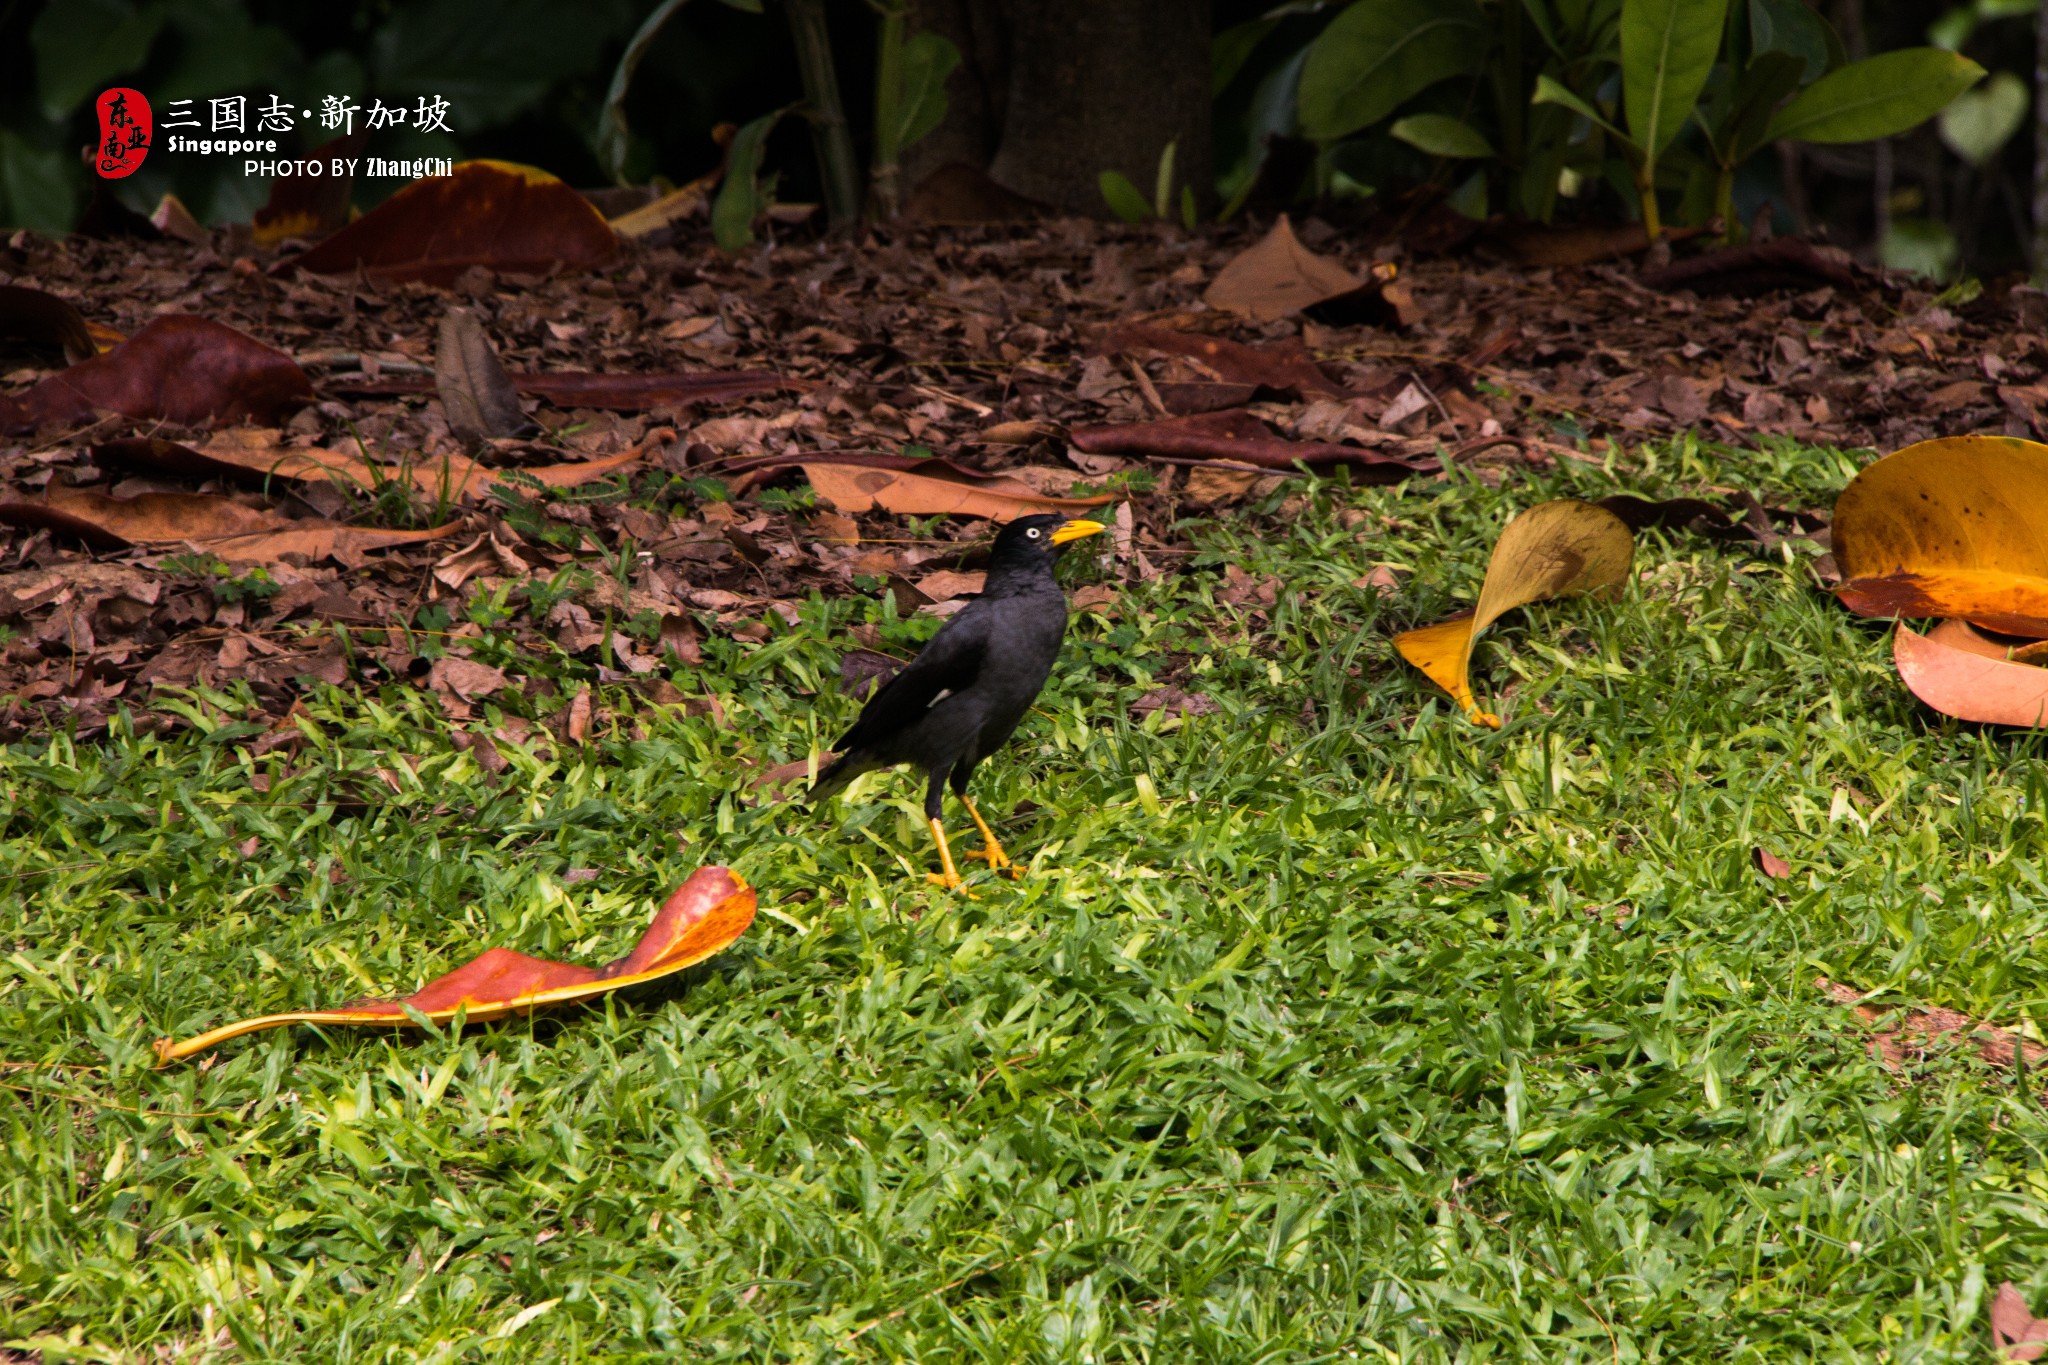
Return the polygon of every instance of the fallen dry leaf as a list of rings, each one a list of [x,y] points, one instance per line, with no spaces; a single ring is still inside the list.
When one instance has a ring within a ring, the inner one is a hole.
[[[1155,712],[1162,713],[1166,719],[1183,719],[1210,714],[1220,710],[1219,704],[1203,693],[1188,693],[1179,688],[1169,686],[1149,691],[1132,703],[1132,712],[1141,719]]]
[[[619,239],[590,202],[557,178],[535,168],[502,161],[480,160],[456,164],[451,175],[420,178],[308,251],[277,263],[279,273],[303,270],[319,274],[344,274],[361,268],[374,278],[419,281],[446,287],[467,269],[478,267],[539,275],[555,268],[588,269],[604,265],[616,255]]]
[[[756,911],[756,893],[726,867],[711,866],[700,869],[668,898],[632,952],[600,968],[537,959],[503,947],[490,949],[463,967],[437,978],[401,1001],[363,1000],[332,1009],[268,1015],[227,1025],[180,1042],[165,1037],[154,1044],[160,1065],[183,1059],[248,1033],[296,1023],[414,1027],[414,1013],[441,1024],[462,1015],[468,1023],[483,1022],[549,1005],[575,1002],[666,976],[712,957],[735,941],[750,926]]]
[[[1036,513],[1079,513],[1114,501],[1111,495],[1082,498],[1062,498],[1043,495],[1013,477],[998,477],[972,483],[907,471],[819,461],[803,461],[800,468],[819,497],[837,511],[850,514],[879,510],[902,515],[951,514],[1005,521]]]
[[[2013,660],[2014,647],[1994,641],[1965,621],[1947,619],[1923,636],[1901,622],[1896,628],[1893,643],[1894,662],[1910,693],[1937,712],[1966,721],[2039,728],[2048,723],[2048,668]]]
[[[671,441],[674,432],[658,427],[645,442],[612,456],[566,464],[520,467],[514,472],[492,469],[460,454],[420,458],[394,465],[376,464],[350,453],[322,448],[282,446],[276,430],[244,428],[221,433],[197,448],[153,437],[104,443],[94,448],[95,459],[111,466],[170,472],[200,478],[228,478],[261,484],[275,478],[342,483],[361,493],[394,479],[408,480],[430,498],[481,496],[496,482],[532,481],[551,488],[568,488],[598,480],[640,462],[652,447]]]
[[[429,673],[429,685],[439,691],[450,692],[465,701],[491,695],[506,686],[506,678],[502,670],[468,659],[445,656],[434,662]]]
[[[1644,270],[1638,278],[1648,288],[1664,290],[1686,289],[1702,295],[1733,295],[1747,297],[1782,289],[1810,290],[1825,284],[1854,289],[1860,282],[1852,257],[1840,247],[1817,247],[1799,237],[1778,237],[1766,241],[1748,243],[1674,261],[1662,267]]]
[[[140,544],[195,544],[230,562],[274,562],[286,554],[302,554],[313,560],[341,550],[366,550],[445,537],[459,529],[459,522],[422,530],[383,530],[312,520],[295,520],[264,509],[250,508],[216,495],[151,493],[120,499],[99,492],[51,485],[43,500],[0,503],[0,522],[70,532],[98,549],[115,549]]]
[[[2030,1361],[2038,1359],[2048,1350],[2048,1319],[2035,1318],[2021,1293],[2012,1282],[2002,1282],[1989,1308],[1993,1337],[2004,1359],[2012,1361]]]
[[[1792,875],[1792,868],[1782,857],[1758,845],[1752,849],[1752,862],[1766,878],[1783,879]]]
[[[541,373],[511,372],[510,379],[519,393],[533,395],[563,409],[586,407],[618,411],[643,411],[656,408],[727,402],[760,394],[805,387],[804,382],[767,371],[739,370],[710,372],[621,373],[576,371]],[[364,396],[393,396],[435,392],[435,381],[420,376],[381,375],[375,379],[340,379],[325,386],[336,393]]]
[[[977,594],[983,590],[986,574],[980,571],[967,572],[951,570],[939,570],[919,578],[915,586],[932,601],[936,603]]]
[[[1627,526],[1607,509],[1573,499],[1560,499],[1531,506],[1508,523],[1493,550],[1475,612],[1397,635],[1394,643],[1403,657],[1452,695],[1471,721],[1499,729],[1500,717],[1480,709],[1468,682],[1470,654],[1476,637],[1506,611],[1553,597],[1614,587],[1627,578],[1633,556],[1633,537]]]
[[[1069,439],[1076,449],[1093,454],[1120,454],[1187,459],[1231,461],[1267,469],[1291,469],[1300,464],[1325,467],[1339,464],[1353,469],[1361,482],[1393,483],[1414,475],[1439,473],[1442,465],[1434,454],[1397,452],[1328,442],[1296,441],[1276,435],[1264,422],[1249,412],[1241,409],[1168,418],[1143,423],[1094,425],[1073,429]]]
[[[172,314],[157,317],[132,337],[108,351],[45,378],[16,399],[0,396],[0,430],[25,432],[56,425],[72,426],[92,422],[103,412],[190,425],[249,420],[276,421],[314,398],[311,382],[291,358],[220,322],[189,315]]]
[[[69,364],[77,364],[124,340],[120,334],[104,328],[95,328],[71,302],[46,291],[22,285],[0,285],[0,336],[61,348]]]
[[[1253,396],[1263,389],[1276,395],[1305,401],[1318,396],[1342,398],[1351,396],[1317,366],[1299,339],[1292,338],[1256,346],[1158,326],[1126,321],[1114,327],[1101,344],[1105,352],[1147,350],[1194,359],[1216,374],[1225,384],[1171,387],[1220,387],[1253,386]]]
[[[1897,1009],[1866,1004],[1867,996],[1852,987],[1818,977],[1814,984],[1837,1003],[1852,1006],[1859,1017],[1875,1027],[1869,1047],[1872,1057],[1889,1069],[1900,1070],[1910,1061],[1923,1060],[1934,1047],[1950,1037],[1974,1044],[1980,1058],[1995,1066],[2010,1069],[2021,1063],[2032,1073],[2048,1060],[2048,1046],[2030,1041],[2020,1034],[1996,1027],[1957,1011],[1938,1007]]]
[[[1373,288],[1339,263],[1314,253],[1300,242],[1284,212],[1265,236],[1227,263],[1202,296],[1211,307],[1232,311],[1264,322]]]
[[[1844,580],[1835,593],[1856,614],[1877,617],[1964,617],[1995,630],[2048,639],[2048,525],[2040,513],[2048,504],[2048,446],[2015,437],[1947,437],[1915,444],[1872,463],[1854,477],[1836,501],[1832,547]]]
[[[436,387],[451,434],[472,445],[488,438],[513,436],[527,426],[516,388],[475,315],[465,308],[450,308],[440,324],[435,360]]]

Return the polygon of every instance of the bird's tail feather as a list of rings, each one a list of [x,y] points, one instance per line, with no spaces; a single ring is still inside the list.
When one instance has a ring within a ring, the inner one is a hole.
[[[856,778],[871,770],[871,766],[858,763],[853,754],[844,754],[821,772],[815,784],[808,793],[807,808],[814,810],[849,785]]]

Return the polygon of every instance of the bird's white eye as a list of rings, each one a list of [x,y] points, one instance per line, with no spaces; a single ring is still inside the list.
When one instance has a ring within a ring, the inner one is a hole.
[[[1030,538],[1037,539],[1041,537],[1041,531],[1037,528],[1027,528],[1027,534]]]

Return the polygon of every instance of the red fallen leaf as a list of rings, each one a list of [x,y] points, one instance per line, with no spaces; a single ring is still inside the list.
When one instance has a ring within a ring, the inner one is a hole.
[[[188,425],[233,421],[274,422],[314,398],[310,380],[289,357],[226,325],[191,315],[160,316],[113,350],[43,379],[19,398],[0,397],[0,430],[21,433],[49,425],[76,425],[94,421],[103,411]]]
[[[1993,1338],[2004,1359],[2014,1361],[2030,1361],[2038,1359],[2048,1350],[2048,1319],[2036,1319],[2017,1287],[2009,1281],[2001,1284],[1991,1305],[1990,1314]]]
[[[567,371],[544,374],[514,373],[509,376],[520,393],[535,395],[561,408],[585,407],[621,411],[640,411],[659,406],[722,403],[770,392],[809,387],[805,382],[765,371],[748,370],[695,373],[616,373]],[[435,391],[435,380],[420,376],[381,376],[377,379],[339,380],[326,384],[335,393],[369,396],[392,396]]]
[[[1902,680],[1916,697],[1936,711],[1965,721],[2031,727],[2048,725],[2048,668],[2012,661],[2009,650],[1962,621],[1948,619],[1923,636],[1900,622],[1894,634],[1894,659]]]
[[[734,942],[750,926],[756,911],[755,891],[724,866],[700,868],[667,899],[632,952],[599,968],[539,959],[503,947],[490,949],[464,966],[433,980],[401,1001],[363,1000],[336,1008],[264,1016],[226,1025],[180,1042],[165,1037],[154,1044],[160,1065],[183,1059],[244,1034],[295,1023],[415,1026],[407,1007],[435,1022],[451,1021],[461,1010],[469,1022],[483,1022],[548,1005],[574,1002],[663,977],[710,958]]]
[[[1296,464],[1349,466],[1368,481],[1393,483],[1413,475],[1440,473],[1441,463],[1434,455],[1406,455],[1332,443],[1294,441],[1278,436],[1250,412],[1235,410],[1163,419],[1147,423],[1098,425],[1078,428],[1070,433],[1070,442],[1082,452],[1228,460],[1270,469],[1292,469]]]
[[[1048,496],[1019,481],[1001,477],[972,482],[926,473],[890,470],[814,459],[801,462],[801,468],[817,495],[836,510],[850,514],[878,510],[904,515],[951,514],[1005,521],[1034,513],[1079,513],[1114,501],[1112,494],[1078,499]]]
[[[288,238],[321,238],[339,229],[349,221],[352,175],[345,170],[347,162],[360,157],[369,137],[367,128],[329,140],[306,154],[304,160],[328,163],[331,172],[322,176],[284,175],[273,179],[266,202],[253,214],[251,238],[259,246],[272,246]]]
[[[1759,846],[1752,849],[1752,861],[1759,871],[1769,879],[1783,879],[1792,875],[1792,869],[1786,861],[1774,853]]]
[[[1126,321],[1115,326],[1102,341],[1104,352],[1146,349],[1196,359],[1229,384],[1249,384],[1303,401],[1316,396],[1343,397],[1351,396],[1319,369],[1299,339],[1292,338],[1255,347],[1219,337],[1198,335],[1167,328]]]
[[[451,175],[417,179],[360,218],[302,254],[280,261],[272,270],[338,274],[364,269],[373,277],[388,280],[413,280],[446,286],[472,266],[538,275],[554,268],[587,269],[604,265],[617,254],[617,236],[592,204],[560,180],[535,168],[500,161],[482,160],[456,164]]]

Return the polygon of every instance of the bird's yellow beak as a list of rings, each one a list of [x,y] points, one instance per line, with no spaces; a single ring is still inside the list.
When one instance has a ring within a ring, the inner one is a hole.
[[[1104,532],[1107,528],[1104,523],[1083,519],[1072,519],[1054,529],[1051,536],[1051,543],[1056,546],[1062,546],[1068,543]]]

